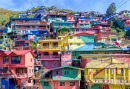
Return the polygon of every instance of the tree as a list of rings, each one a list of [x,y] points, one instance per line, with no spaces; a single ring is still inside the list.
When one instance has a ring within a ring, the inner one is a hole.
[[[130,30],[126,31],[125,37],[126,36],[130,36]]]
[[[107,17],[108,16],[115,14],[116,8],[116,6],[114,2],[111,4],[110,5],[107,10],[106,13]]]

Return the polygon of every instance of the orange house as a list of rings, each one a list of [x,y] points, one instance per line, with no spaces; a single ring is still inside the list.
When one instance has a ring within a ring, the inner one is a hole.
[[[15,86],[16,85],[17,85],[21,87],[22,85],[27,86],[31,85],[30,86],[33,84],[33,83],[31,79],[32,75],[33,77],[34,71],[34,56],[37,56],[30,50],[23,50],[21,51],[7,51],[1,54],[0,57],[0,69],[1,67],[0,73],[0,77],[3,78],[11,79]],[[14,81],[16,82],[13,82]]]

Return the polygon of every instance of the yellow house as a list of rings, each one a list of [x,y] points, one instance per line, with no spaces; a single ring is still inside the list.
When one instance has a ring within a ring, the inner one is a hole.
[[[85,67],[84,74],[84,78],[85,78],[88,89],[130,89],[130,65],[129,67],[130,59],[129,61],[130,57],[129,54],[88,54],[90,55],[86,54],[82,54],[79,56],[82,56],[82,62],[84,59],[88,59],[88,60]]]
[[[102,39],[103,41],[104,42],[112,45],[116,45],[116,41],[118,44],[118,46],[121,44],[123,39],[121,35],[110,35],[106,37],[105,37]]]
[[[10,39],[6,33],[4,33],[0,35],[0,49],[6,50],[10,50],[12,48],[13,44],[13,40]]]

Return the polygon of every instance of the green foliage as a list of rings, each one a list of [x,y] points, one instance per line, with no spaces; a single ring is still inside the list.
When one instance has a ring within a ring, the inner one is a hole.
[[[36,10],[40,9],[38,7],[33,7],[31,10],[33,14],[34,12],[35,14]]]
[[[130,36],[130,30],[126,31],[125,37],[126,36]]]
[[[110,5],[107,10],[106,13],[107,16],[109,16],[115,13],[116,9],[116,6],[114,2],[111,4]]]

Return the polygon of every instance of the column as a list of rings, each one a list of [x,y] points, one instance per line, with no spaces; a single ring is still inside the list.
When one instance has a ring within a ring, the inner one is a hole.
[[[130,81],[130,68],[128,68],[128,81]]]
[[[92,75],[91,71],[92,72],[90,68],[89,71],[89,77],[91,81],[91,73]]]
[[[91,80],[93,83],[93,69],[91,69]]]
[[[111,78],[110,73],[110,67],[108,70],[108,79],[110,82],[110,76]]]
[[[88,77],[87,79],[90,79],[89,72],[89,68],[88,71],[88,75],[87,73]]]
[[[123,78],[125,81],[125,67],[123,70]]]
[[[105,80],[107,80],[107,69],[105,69]]]
[[[116,83],[116,69],[114,67],[114,75],[113,82]]]

